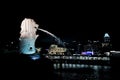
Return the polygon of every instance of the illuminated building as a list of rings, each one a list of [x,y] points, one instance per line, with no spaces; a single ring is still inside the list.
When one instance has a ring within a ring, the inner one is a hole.
[[[89,39],[87,44],[83,46],[84,50],[83,48],[83,53],[80,54],[93,55],[100,54],[101,52],[101,47],[102,47],[100,42],[98,40],[96,41],[91,41]]]
[[[104,36],[104,40],[102,44],[102,46],[103,52],[110,51],[111,47],[112,47],[109,34],[107,33],[105,33]]]
[[[105,33],[104,36],[104,42],[109,43],[110,41],[110,37],[108,33]]]
[[[86,44],[88,45],[84,45],[84,50],[82,51],[85,51],[80,54],[84,55],[93,55],[94,54],[93,51],[93,45],[91,44]]]
[[[52,44],[54,45],[51,45],[48,51],[48,54],[55,55],[64,55],[64,53],[65,53],[67,49],[62,47],[57,47],[59,46]]]
[[[106,47],[109,46],[110,42],[110,37],[108,33],[105,33],[104,36],[104,40],[102,44],[102,47]]]
[[[36,35],[37,27],[38,29],[38,24],[36,24],[34,20],[27,18],[26,18],[22,21],[21,25],[21,29],[20,34],[21,34],[19,39],[20,41],[20,53],[27,54],[34,54],[36,52],[35,45],[36,37],[37,39],[38,35]]]

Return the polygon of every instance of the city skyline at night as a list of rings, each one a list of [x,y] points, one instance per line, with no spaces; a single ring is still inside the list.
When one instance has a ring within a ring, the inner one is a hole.
[[[67,20],[69,20],[68,18],[66,21],[68,22],[66,23],[61,23],[51,19],[52,20],[47,20],[51,18],[49,18],[44,21],[45,18],[41,18],[41,15],[36,17],[34,16],[29,16],[28,18],[34,19],[35,20],[38,25],[39,23],[39,28],[41,28],[47,30],[52,33],[58,37],[63,40],[67,40],[69,41],[76,40],[82,42],[89,40],[101,40],[99,41],[103,40],[105,32],[106,33],[108,33],[111,37],[113,44],[115,44],[117,46],[119,39],[117,39],[117,32],[113,32],[117,29],[112,28],[114,29],[111,30],[112,27],[109,27],[111,28],[104,26],[106,27],[100,27],[101,24],[99,25],[96,23],[95,22],[96,26],[90,26],[94,23],[90,24],[87,24],[91,22],[81,23],[81,25],[78,21],[75,25],[74,23],[76,22],[67,21]],[[3,27],[3,31],[4,30],[8,29],[7,33],[10,33],[8,34],[3,34],[5,35],[4,37],[1,33],[1,36],[3,36],[3,40],[9,40],[7,41],[11,40],[18,39],[20,35],[19,33],[20,31],[20,24],[22,20],[26,17],[28,16],[22,16],[24,17],[17,16],[19,17],[13,17],[15,18],[10,21],[11,22],[12,22],[9,26],[13,27],[12,28],[8,27],[4,29]],[[36,32],[40,35],[39,38],[46,37],[50,38],[50,36],[40,31],[38,31]],[[11,36],[11,38],[10,38],[6,36]],[[8,25],[7,23],[7,25],[5,24],[7,27]],[[87,25],[85,27],[84,24]],[[41,21],[42,19],[43,21],[43,22]],[[63,22],[64,22],[64,21],[60,21]],[[59,19],[61,20],[61,18]],[[58,18],[57,20],[59,20]],[[70,24],[67,24],[68,23]]]
[[[1,18],[3,27],[2,28],[0,32],[1,33],[0,36],[2,37],[1,41],[8,41],[18,39],[20,35],[19,33],[20,31],[20,27],[21,21],[25,18],[30,18],[35,20],[38,25],[39,23],[39,28],[44,29],[52,33],[58,37],[63,40],[76,40],[82,42],[89,40],[103,40],[104,33],[108,33],[111,37],[112,43],[113,41],[113,46],[117,48],[117,45],[118,47],[120,43],[119,41],[120,39],[118,38],[119,30],[119,23],[118,18],[119,20],[119,14],[116,9],[118,8],[113,7],[109,7],[109,8],[105,6],[101,7],[87,7],[87,6],[83,8],[75,7],[66,7],[62,6],[64,7],[55,7],[58,9],[56,9],[53,7],[45,8],[45,7],[42,9],[37,9],[41,11],[39,11],[33,14],[27,13],[19,14],[19,16],[16,12],[16,15],[7,15]],[[38,31],[38,34],[40,34],[39,38],[42,38],[42,35],[44,35],[49,38],[51,36],[49,36],[42,32]],[[7,37],[10,36],[11,38]],[[12,14],[11,11],[10,13]],[[14,12],[13,14],[15,14]]]
[[[120,14],[118,6],[108,3],[102,2],[103,4],[94,3],[92,4],[86,1],[85,4],[80,3],[76,4],[72,3],[71,5],[67,0],[67,3],[61,2],[64,4],[59,3],[47,4],[45,1],[45,4],[40,3],[33,5],[35,3],[29,4],[27,1],[27,5],[25,2],[25,7],[23,7],[23,4],[20,4],[20,9],[15,6],[15,8],[7,9],[3,8],[7,12],[2,11],[0,16],[1,22],[0,37],[1,35],[0,42],[0,53],[1,51],[0,58],[2,75],[9,76],[16,78],[16,77],[12,76],[17,73],[20,78],[30,77],[42,79],[47,80],[80,80],[78,79],[87,80],[109,80],[112,78],[119,78],[120,66],[119,67],[120,57],[120,47],[119,49],[120,41],[119,35],[120,33],[119,29],[120,23],[119,24]],[[14,74],[10,75],[11,71]],[[33,72],[35,74],[30,74]],[[2,74],[7,73],[9,74]]]

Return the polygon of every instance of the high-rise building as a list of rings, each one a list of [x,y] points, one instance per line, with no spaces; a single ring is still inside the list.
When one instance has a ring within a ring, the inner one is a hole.
[[[106,43],[110,43],[110,37],[108,33],[105,33],[104,36],[104,42]]]
[[[104,39],[103,37],[104,41],[102,43],[102,48],[103,52],[111,51],[109,50],[112,48],[111,39],[108,33],[105,33],[104,35]]]

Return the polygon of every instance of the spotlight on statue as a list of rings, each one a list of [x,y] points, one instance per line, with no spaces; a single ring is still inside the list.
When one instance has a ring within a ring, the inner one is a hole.
[[[26,18],[22,21],[21,25],[21,29],[20,34],[21,34],[19,39],[20,41],[20,53],[27,54],[34,54],[36,52],[35,45],[36,37],[37,39],[38,35],[36,35],[37,27],[38,29],[38,23],[37,25],[33,19]]]

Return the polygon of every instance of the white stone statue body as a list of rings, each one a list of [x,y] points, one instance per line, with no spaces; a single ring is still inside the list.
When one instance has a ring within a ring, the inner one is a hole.
[[[19,37],[20,41],[20,53],[27,54],[34,54],[36,52],[35,45],[36,37],[37,39],[38,35],[36,35],[36,32],[39,25],[35,23],[36,22],[32,19],[26,18],[22,21],[21,25],[20,38]]]

